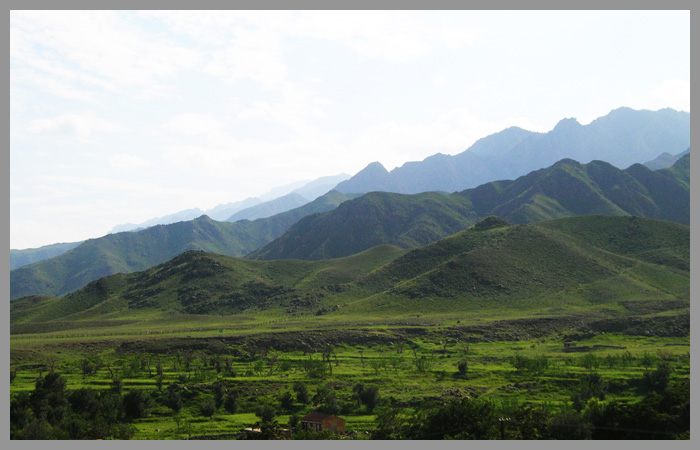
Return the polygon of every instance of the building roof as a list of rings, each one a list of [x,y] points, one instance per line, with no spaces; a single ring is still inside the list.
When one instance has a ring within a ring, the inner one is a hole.
[[[300,419],[300,421],[309,422],[316,422],[320,423],[330,418],[336,417],[337,418],[344,421],[345,420],[334,415],[329,414],[315,413],[310,413]]]

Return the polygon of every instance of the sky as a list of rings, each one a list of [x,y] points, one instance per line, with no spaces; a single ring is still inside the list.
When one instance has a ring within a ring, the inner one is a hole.
[[[479,139],[512,126],[547,133],[561,119],[574,117],[583,125],[620,107],[656,110],[667,107],[690,112],[690,11],[21,11],[10,12],[10,248],[20,249],[105,236],[115,225],[140,222],[192,208],[204,209],[264,194],[274,187],[341,173],[354,174],[375,160],[389,169],[439,153],[457,155]]]

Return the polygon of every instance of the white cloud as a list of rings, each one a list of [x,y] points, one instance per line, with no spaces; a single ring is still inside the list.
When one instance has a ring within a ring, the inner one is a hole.
[[[448,83],[447,79],[445,77],[441,76],[436,76],[433,80],[434,85],[439,88],[444,88]]]
[[[188,113],[189,114],[179,114],[170,119],[163,127],[169,131],[192,137],[197,136],[211,136],[221,134],[224,124],[212,115]]]
[[[271,102],[267,101],[256,101],[249,107],[241,111],[237,117],[241,119],[261,119],[294,127],[298,133],[309,126],[308,119],[321,119],[326,116],[321,106],[331,103],[327,100],[316,96],[312,91],[303,88],[293,83],[283,83],[278,88],[280,100]]]
[[[149,97],[167,95],[171,89],[162,83],[180,70],[193,67],[200,60],[196,52],[179,46],[157,34],[143,31],[132,24],[131,13],[111,11],[12,11],[11,16],[10,41],[11,70],[23,69],[35,72],[37,85],[52,93],[60,95],[61,89],[55,88],[62,85],[71,86],[73,91],[84,91],[94,88],[106,89],[113,92],[133,92],[137,95]],[[77,100],[82,96],[90,97],[89,93],[73,94]]]
[[[690,82],[687,80],[674,79],[670,80],[666,80],[651,92],[651,97],[659,102],[659,103],[678,110],[690,111]]]
[[[148,168],[153,166],[153,163],[149,160],[145,158],[133,155],[126,154],[122,153],[111,157],[109,161],[110,166],[117,168],[130,170]]]
[[[622,105],[636,109],[641,109],[656,110],[664,108],[670,108],[690,112],[690,85],[689,81],[680,79],[668,79],[652,88],[645,86],[630,87],[620,96],[621,98],[609,106],[609,110],[615,109]]]
[[[460,48],[475,42],[476,36],[472,31],[437,20],[432,20],[424,15],[411,11],[305,11],[294,16],[285,26],[290,34],[319,39],[337,41],[355,50],[361,57],[400,62],[414,60],[425,55],[434,47]]]
[[[87,141],[96,133],[117,133],[126,131],[127,129],[119,124],[98,118],[92,115],[64,114],[50,119],[37,119],[33,120],[26,126],[24,131],[30,134],[62,136],[73,138],[83,141]]]

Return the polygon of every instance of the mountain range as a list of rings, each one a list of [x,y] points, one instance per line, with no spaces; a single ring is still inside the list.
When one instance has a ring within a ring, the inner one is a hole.
[[[238,211],[224,221],[231,222],[235,222],[241,220],[253,220],[272,216],[304,205],[310,201],[295,191],[284,196]]]
[[[586,314],[590,321],[602,315],[617,317],[644,307],[645,302],[654,302],[655,311],[687,309],[689,297],[689,227],[669,222],[626,216],[577,216],[523,225],[510,225],[502,219],[492,216],[465,230],[425,246],[408,251],[385,244],[346,258],[317,261],[284,260],[270,261],[252,261],[190,250],[160,265],[139,273],[113,275],[93,282],[81,289],[61,298],[32,296],[10,302],[11,333],[46,331],[75,326],[98,326],[102,328],[141,318],[174,320],[193,315],[250,313],[274,308],[287,314],[329,314],[341,317],[378,317],[430,311],[473,312],[478,309],[504,311],[504,307],[518,309],[520,318],[525,310],[540,316],[570,314],[574,310],[591,312]]]
[[[46,260],[64,253],[73,249],[80,245],[84,241],[69,243],[58,243],[37,248],[20,250],[10,249],[10,270],[23,266],[39,261]]]
[[[513,181],[498,181],[458,193],[448,194],[434,192],[410,195],[374,192],[360,197],[333,191],[303,206],[269,218],[231,223],[213,221],[205,216],[193,221],[153,227],[136,233],[120,233],[90,240],[62,255],[13,270],[10,274],[11,299],[29,295],[63,295],[101,277],[120,272],[127,273],[145,269],[164,262],[188,250],[198,249],[231,256],[247,256],[252,259],[321,259],[348,256],[382,244],[411,248],[427,244],[471,226],[482,218],[494,214],[515,223],[528,223],[552,218],[588,214],[637,215],[689,224],[690,155],[686,155],[670,168],[653,171],[638,163],[623,171],[600,160],[584,165],[568,159]]]
[[[690,113],[668,109],[654,111],[620,108],[583,126],[572,118],[561,120],[549,133],[536,133],[512,127],[479,140],[465,151],[454,156],[439,154],[431,156],[420,162],[409,162],[389,172],[378,162],[372,163],[348,180],[338,184],[336,189],[342,192],[364,193],[375,191],[402,193],[417,193],[431,191],[453,192],[475,187],[494,180],[512,179],[553,164],[561,159],[568,158],[587,163],[593,160],[603,160],[619,168],[626,168],[633,164],[652,160],[664,152],[676,154],[690,148]]]
[[[315,260],[347,256],[381,244],[389,244],[404,248],[410,248],[425,245],[472,225],[486,216],[496,215],[515,224],[528,223],[560,217],[591,214],[630,215],[660,219],[690,225],[690,154],[680,159],[670,168],[653,171],[641,164],[634,164],[623,171],[603,161],[594,161],[584,165],[570,159],[562,160],[550,167],[536,171],[517,179],[491,182],[475,188],[452,194],[439,193],[403,194],[373,192],[342,204],[336,209],[320,214],[304,217],[281,236],[248,256],[252,259],[300,259]]]
[[[302,217],[334,208],[342,202],[357,196],[333,191],[301,207],[270,217],[251,221],[245,220],[232,223],[214,221],[204,215],[194,220],[155,226],[136,232],[123,232],[88,240],[75,248],[58,256],[15,269],[10,271],[10,298],[13,299],[28,295],[62,295],[82,287],[90,282],[114,273],[128,273],[146,269],[166,261],[188,250],[200,250],[232,256],[243,256],[276,238]]]
[[[267,217],[286,211],[312,201],[331,190],[340,182],[351,177],[347,173],[333,176],[325,176],[312,181],[302,181],[276,188],[258,198],[248,198],[241,201],[218,205],[216,207],[205,210],[195,208],[181,211],[168,215],[151,219],[139,224],[124,224],[113,227],[112,233],[128,231],[136,231],[159,225],[165,225],[182,221],[192,220],[203,215],[208,215],[212,220],[225,221],[233,221],[245,219],[250,220]]]
[[[690,153],[690,148],[682,152],[675,155],[672,155],[666,151],[653,160],[645,162],[644,165],[653,170],[657,170],[662,168],[666,168],[672,166],[677,160]]]

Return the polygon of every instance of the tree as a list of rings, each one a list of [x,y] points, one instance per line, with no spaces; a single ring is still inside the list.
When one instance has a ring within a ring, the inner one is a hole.
[[[579,414],[575,411],[564,411],[552,417],[549,428],[551,437],[558,440],[577,440],[590,439],[592,434],[592,425]]]
[[[318,405],[316,409],[320,412],[327,414],[339,414],[341,409],[336,394],[330,389],[326,385],[318,390],[316,394],[313,398],[313,404]]]
[[[121,394],[121,393],[123,389],[123,383],[122,378],[118,377],[113,379],[111,385],[111,389],[115,392]]]
[[[221,407],[223,403],[225,394],[226,392],[226,388],[223,382],[215,382],[212,387],[215,403],[216,408]]]
[[[668,386],[672,370],[672,369],[669,363],[665,361],[662,361],[657,364],[657,368],[653,371],[645,370],[645,371],[642,377],[642,384],[647,390],[659,393],[665,391]]]
[[[286,392],[280,396],[280,405],[283,410],[288,411],[292,410],[294,405],[294,398],[292,394],[288,391]]]
[[[54,438],[53,428],[48,422],[44,420],[35,419],[27,425],[20,433],[20,438],[26,440],[49,440]]]
[[[164,404],[168,407],[176,414],[182,410],[183,404],[181,397],[179,393],[173,390],[169,392],[166,398]]]
[[[379,375],[380,370],[385,368],[386,366],[386,361],[382,358],[374,358],[369,361],[370,367],[375,371],[375,375]]]
[[[361,400],[363,404],[367,407],[368,411],[372,412],[379,403],[381,398],[378,387],[373,385],[370,385],[361,390],[359,394]]]
[[[52,424],[56,424],[62,420],[66,404],[66,380],[59,374],[55,372],[49,372],[46,376],[37,380],[35,384],[35,388],[30,396],[30,400],[35,417],[41,419],[46,419]],[[43,425],[36,424],[37,428]]]
[[[296,414],[292,414],[291,416],[290,414],[288,421],[289,427],[291,430],[295,430],[298,427],[300,419],[298,415]]]
[[[601,375],[595,372],[584,374],[581,378],[577,392],[572,394],[571,398],[575,410],[581,411],[589,399],[596,398],[600,400],[604,400],[607,390],[607,384],[603,379]]]
[[[309,377],[314,378],[324,378],[326,375],[326,370],[325,366],[324,361],[320,360],[316,360],[310,355],[308,360],[304,360],[302,363],[302,369]]]
[[[31,413],[31,408],[30,395],[27,391],[22,391],[13,397],[10,403],[10,421],[11,429],[21,430],[26,427],[29,422]]]
[[[415,367],[418,372],[423,373],[427,372],[431,370],[434,364],[433,358],[428,358],[425,356],[420,356],[414,355],[414,363]]]
[[[276,419],[276,411],[268,404],[256,407],[255,414],[261,419],[258,423],[261,431],[259,438],[264,440],[277,439],[279,436],[280,432],[278,423]]]
[[[153,405],[153,401],[150,395],[144,391],[139,389],[135,389],[127,392],[123,397],[124,412],[127,418],[132,420],[135,419],[147,417],[150,409]]]
[[[357,402],[357,407],[360,408],[362,403],[361,397],[361,393],[364,389],[365,385],[361,383],[357,383],[354,387],[353,385],[353,391],[352,398],[356,400]]]
[[[403,429],[405,425],[405,418],[402,413],[402,409],[390,407],[385,407],[378,411],[375,419],[376,427],[371,436],[372,439],[384,440],[391,439],[402,439]]]
[[[463,398],[429,410],[420,412],[411,419],[411,423],[407,430],[407,438],[412,439],[489,439],[498,437],[493,423],[497,423],[495,415],[495,409],[492,403],[479,399]]]
[[[238,410],[238,395],[235,393],[229,393],[226,397],[224,402],[224,406],[225,410],[231,414],[235,414]]]
[[[211,418],[215,413],[216,411],[216,407],[214,401],[211,399],[206,399],[201,403],[199,408],[200,412],[201,415],[207,418]]]
[[[296,395],[297,402],[301,403],[303,405],[309,404],[311,402],[311,398],[306,385],[302,382],[296,382],[293,386],[293,390],[295,391]]]

